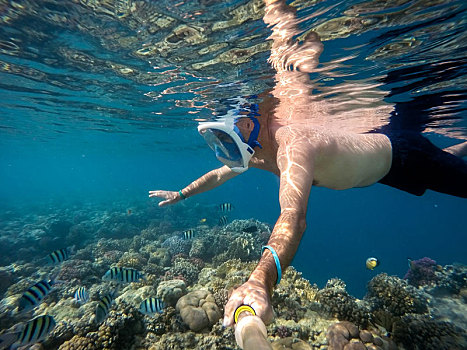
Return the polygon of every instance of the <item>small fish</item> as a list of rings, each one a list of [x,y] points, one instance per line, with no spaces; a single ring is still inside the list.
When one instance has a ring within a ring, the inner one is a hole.
[[[223,226],[224,225],[228,222],[228,220],[227,216],[222,216],[219,220],[218,222],[219,226]]]
[[[43,315],[35,318],[27,322],[22,328],[19,332],[8,333],[0,336],[0,349],[15,349],[19,347],[23,347],[27,345],[39,342],[45,339],[48,334],[56,327],[56,323],[53,317],[48,315]]]
[[[42,300],[50,293],[54,284],[54,280],[42,280],[32,286],[23,294],[19,300],[19,311],[26,311],[31,309],[39,305]]]
[[[185,240],[189,240],[195,238],[196,234],[195,231],[196,230],[190,229],[183,232],[183,237]]]
[[[75,246],[74,246],[66,248],[58,249],[54,251],[47,256],[48,263],[51,264],[57,264],[69,259],[69,258],[74,252],[74,250]]]
[[[129,217],[132,213],[132,210],[130,209],[127,210],[127,214]]]
[[[379,261],[378,259],[374,257],[371,257],[366,260],[366,268],[370,270],[372,270],[378,266],[379,265]]]
[[[90,297],[88,292],[86,288],[84,287],[80,287],[75,291],[74,295],[74,299],[79,302],[81,303],[85,303],[89,301]]]
[[[154,297],[143,300],[141,303],[139,309],[140,312],[146,315],[151,315],[157,313],[162,313],[165,306],[164,302],[157,298],[152,298]]]
[[[207,218],[203,218],[199,220],[199,223],[205,223],[207,220]]]
[[[223,203],[219,205],[219,210],[224,213],[226,212],[230,212],[233,211],[234,208],[232,204],[230,203]]]
[[[104,296],[98,303],[95,314],[95,322],[98,324],[102,323],[107,316],[109,312],[111,306],[114,300],[115,294],[116,296],[116,291],[114,291]]]
[[[110,280],[122,283],[139,282],[140,279],[144,278],[142,273],[136,270],[131,268],[119,267],[113,267],[106,272],[102,278],[102,280],[106,280],[106,281]]]
[[[407,258],[409,270],[410,268],[411,270],[415,269],[416,266],[414,262],[413,263],[413,259],[409,258]]]

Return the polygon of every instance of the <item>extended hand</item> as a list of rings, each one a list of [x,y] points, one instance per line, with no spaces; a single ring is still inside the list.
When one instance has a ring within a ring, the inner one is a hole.
[[[178,192],[174,191],[155,190],[157,191],[149,191],[149,196],[150,198],[154,197],[158,197],[164,199],[166,199],[157,204],[161,207],[172,204],[174,204],[181,200],[181,198]]]
[[[249,280],[234,291],[225,307],[225,312],[223,324],[225,327],[232,326],[234,322],[234,313],[237,308],[242,305],[250,305],[255,311],[257,316],[261,318],[266,325],[271,322],[273,318],[273,311],[270,302],[270,296],[265,286],[256,280]]]

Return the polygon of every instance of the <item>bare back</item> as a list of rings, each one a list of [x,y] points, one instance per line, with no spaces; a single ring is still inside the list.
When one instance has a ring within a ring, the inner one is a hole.
[[[308,151],[311,155],[308,161],[308,165],[313,168],[313,185],[336,189],[344,189],[368,186],[375,183],[388,173],[391,165],[392,157],[392,150],[390,140],[383,134],[360,134],[348,132],[332,131],[311,126],[299,125],[278,129],[277,136],[279,142],[285,144],[293,144]]]

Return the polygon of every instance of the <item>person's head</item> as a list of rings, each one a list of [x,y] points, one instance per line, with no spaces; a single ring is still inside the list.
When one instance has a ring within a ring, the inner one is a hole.
[[[232,169],[233,171],[241,173],[247,170],[249,162],[254,153],[254,148],[257,146],[262,147],[257,140],[260,128],[259,122],[254,115],[246,115],[235,118],[225,118],[215,122],[202,122],[198,127],[198,131],[204,138],[211,149],[215,152],[217,159]]]

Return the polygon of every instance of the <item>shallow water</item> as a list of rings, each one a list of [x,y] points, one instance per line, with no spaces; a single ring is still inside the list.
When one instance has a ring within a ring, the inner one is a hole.
[[[233,97],[260,94],[273,86],[273,71],[267,64],[270,30],[263,24],[261,1],[186,1],[174,6],[172,1],[48,1],[0,2],[0,184],[0,207],[3,225],[7,223],[11,209],[33,222],[37,216],[98,203],[109,211],[124,211],[132,204],[155,206],[146,196],[149,189],[178,190],[205,172],[219,165],[196,131],[197,121],[224,114],[230,107]],[[303,34],[314,28],[320,35],[325,47],[317,71],[311,74],[315,96],[334,102],[346,110],[374,104],[374,97],[404,107],[405,114],[392,122],[404,129],[421,130],[437,145],[447,146],[467,138],[465,37],[466,3],[462,1],[294,1]],[[403,277],[407,269],[407,258],[431,257],[441,264],[466,261],[466,201],[432,192],[418,198],[378,184],[368,188],[341,192],[314,188],[309,202],[308,227],[293,265],[313,283],[323,286],[328,279],[336,276],[346,281],[349,291],[357,296],[365,294],[365,283],[379,271]],[[235,218],[255,218],[273,225],[279,213],[277,201],[278,179],[272,175],[252,170],[218,189],[189,200],[205,206],[229,201],[237,207]],[[365,259],[376,255],[382,263],[375,271],[365,270]],[[352,91],[349,87],[360,82],[372,87],[369,91]],[[5,266],[19,255],[3,252]],[[197,217],[183,217],[187,221],[197,221]],[[49,253],[44,246],[36,254]]]

